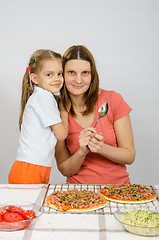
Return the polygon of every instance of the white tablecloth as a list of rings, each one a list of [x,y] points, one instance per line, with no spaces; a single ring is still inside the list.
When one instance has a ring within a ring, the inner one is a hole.
[[[140,240],[159,239],[159,237],[145,237],[136,235],[126,232],[120,224],[114,217],[112,213],[117,209],[118,205],[111,203],[106,206],[104,214],[95,214],[91,213],[87,214],[77,214],[61,213],[54,211],[48,211],[48,207],[44,204],[44,198],[48,195],[55,189],[68,188],[68,185],[11,185],[8,184],[4,185],[0,185],[0,201],[17,200],[26,201],[43,204],[45,210],[43,214],[32,229],[28,229],[12,232],[0,232],[0,240],[52,240],[95,240]],[[85,185],[79,186],[69,185],[69,189],[71,188],[94,189],[98,193],[98,186],[91,185]],[[159,194],[159,186],[154,186],[155,191]],[[159,200],[157,199],[153,204],[157,205]]]

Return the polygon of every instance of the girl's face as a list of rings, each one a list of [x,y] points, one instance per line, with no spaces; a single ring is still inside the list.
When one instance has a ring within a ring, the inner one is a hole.
[[[32,74],[30,75],[31,79],[36,85],[37,86],[42,88],[52,93],[56,93],[59,92],[63,84],[63,73],[62,64],[61,60],[56,60],[49,60],[43,61],[41,69],[39,70],[37,74]]]
[[[65,71],[64,74],[66,87],[70,94],[75,95],[83,95],[88,89],[90,85],[91,79],[91,66],[89,61],[78,59],[76,60],[70,60],[66,63],[65,67]]]

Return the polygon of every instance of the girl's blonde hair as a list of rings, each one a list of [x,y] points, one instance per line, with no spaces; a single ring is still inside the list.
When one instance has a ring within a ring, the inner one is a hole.
[[[85,92],[84,97],[84,104],[86,108],[84,112],[81,113],[85,116],[92,112],[93,112],[95,103],[96,103],[98,99],[99,85],[99,78],[94,58],[90,51],[84,46],[80,45],[74,45],[69,48],[66,51],[63,56],[63,71],[65,71],[65,67],[66,63],[70,60],[78,59],[85,60],[89,62],[90,62],[91,68],[91,82],[88,90]],[[66,87],[65,83],[65,81],[61,90],[60,89],[61,95],[61,101],[64,108],[68,113],[68,110],[73,117],[76,116],[73,106],[70,96],[69,92]]]
[[[27,102],[29,98],[32,94],[34,89],[34,84],[35,83],[31,82],[30,75],[32,73],[36,74],[40,71],[42,67],[43,61],[48,60],[52,60],[57,59],[62,60],[61,54],[55,52],[47,49],[39,49],[33,53],[29,61],[28,67],[28,71],[26,71],[23,77],[22,86],[21,106],[21,108],[19,122],[19,128],[21,131],[21,127],[23,116],[24,110]]]

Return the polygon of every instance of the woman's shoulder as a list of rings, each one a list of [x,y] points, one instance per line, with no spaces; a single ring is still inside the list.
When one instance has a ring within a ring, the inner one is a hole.
[[[101,91],[99,99],[101,103],[103,102],[107,102],[109,107],[109,120],[110,118],[113,122],[124,116],[130,112],[132,110],[130,106],[126,103],[121,94],[113,90],[108,91],[106,90],[101,89]]]
[[[124,100],[121,94],[113,90],[107,90],[101,89],[100,94],[99,92],[98,103],[101,104],[104,102],[107,102],[109,105],[109,107],[113,107],[112,108],[119,105],[120,104],[124,101]]]
[[[113,90],[108,90],[100,89],[100,93],[99,94],[100,98],[106,98],[110,100],[113,98],[114,99],[122,97],[121,96],[121,94]]]

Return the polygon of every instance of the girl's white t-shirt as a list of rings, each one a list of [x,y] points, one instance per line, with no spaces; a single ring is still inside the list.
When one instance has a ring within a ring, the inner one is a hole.
[[[38,165],[42,165],[48,167],[52,167],[53,162],[54,158],[55,147],[57,140],[55,136],[53,131],[50,126],[61,122],[60,113],[58,109],[57,103],[52,93],[39,87],[35,87],[33,94],[29,98],[24,111],[19,142],[19,146],[16,159],[18,161],[22,161]]]

